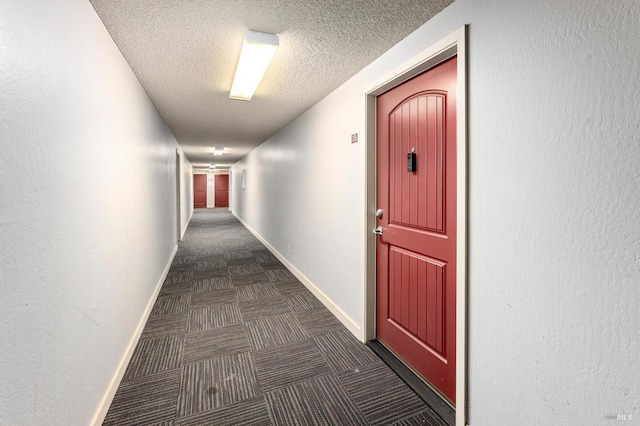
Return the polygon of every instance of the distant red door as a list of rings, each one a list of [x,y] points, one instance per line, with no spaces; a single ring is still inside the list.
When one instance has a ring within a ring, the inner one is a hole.
[[[377,338],[455,405],[456,289],[456,110],[455,102],[456,58],[452,58],[379,96],[377,106],[377,196],[378,206],[384,213],[376,222],[383,233],[377,237],[376,252],[377,278],[376,298],[377,302],[376,327]],[[411,171],[409,166],[410,156],[415,155],[415,171]]]
[[[194,208],[207,208],[207,174],[193,174],[194,182]]]
[[[223,174],[215,175],[215,207],[228,207],[228,203],[229,195],[228,196],[229,188],[229,175]]]

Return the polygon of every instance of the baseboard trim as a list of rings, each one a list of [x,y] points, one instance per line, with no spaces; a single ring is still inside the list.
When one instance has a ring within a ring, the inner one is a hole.
[[[187,220],[186,221],[184,226],[182,230],[181,231],[181,236],[180,240],[182,241],[183,239],[190,222],[193,216],[193,208]],[[177,251],[177,246],[176,249]]]
[[[166,278],[178,249],[176,244],[161,276],[132,336],[126,349],[108,387],[107,388],[90,424],[92,426],[98,426],[102,424],[104,420],[118,388],[145,326],[159,293]]]
[[[316,285],[300,271],[283,255],[277,250],[254,229],[233,211],[232,213],[261,243],[265,245],[278,260],[308,289],[331,311],[352,334],[359,339],[361,338],[361,327],[355,322]]]

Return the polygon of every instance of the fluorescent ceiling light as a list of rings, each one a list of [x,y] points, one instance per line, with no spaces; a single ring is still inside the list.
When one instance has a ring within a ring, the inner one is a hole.
[[[219,156],[223,155],[224,151],[224,147],[220,148],[214,148],[213,155],[215,156]]]
[[[279,36],[277,35],[248,30],[245,35],[244,41],[229,97],[232,99],[245,100],[249,101],[252,97],[261,81],[272,59],[279,44]]]

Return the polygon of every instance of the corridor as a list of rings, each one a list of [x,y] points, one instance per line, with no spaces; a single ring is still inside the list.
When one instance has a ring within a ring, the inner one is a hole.
[[[361,343],[247,230],[226,209],[196,209],[106,418],[104,425],[299,425],[445,425],[443,421],[381,361]]]

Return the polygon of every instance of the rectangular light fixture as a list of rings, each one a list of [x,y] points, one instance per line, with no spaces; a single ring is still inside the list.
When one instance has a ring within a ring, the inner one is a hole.
[[[245,35],[244,41],[229,97],[233,99],[250,101],[252,97],[261,81],[279,45],[279,36],[274,34],[265,33],[248,30]]]
[[[213,155],[215,156],[219,156],[223,155],[224,151],[224,147],[220,148],[216,148],[218,147],[214,148]]]

